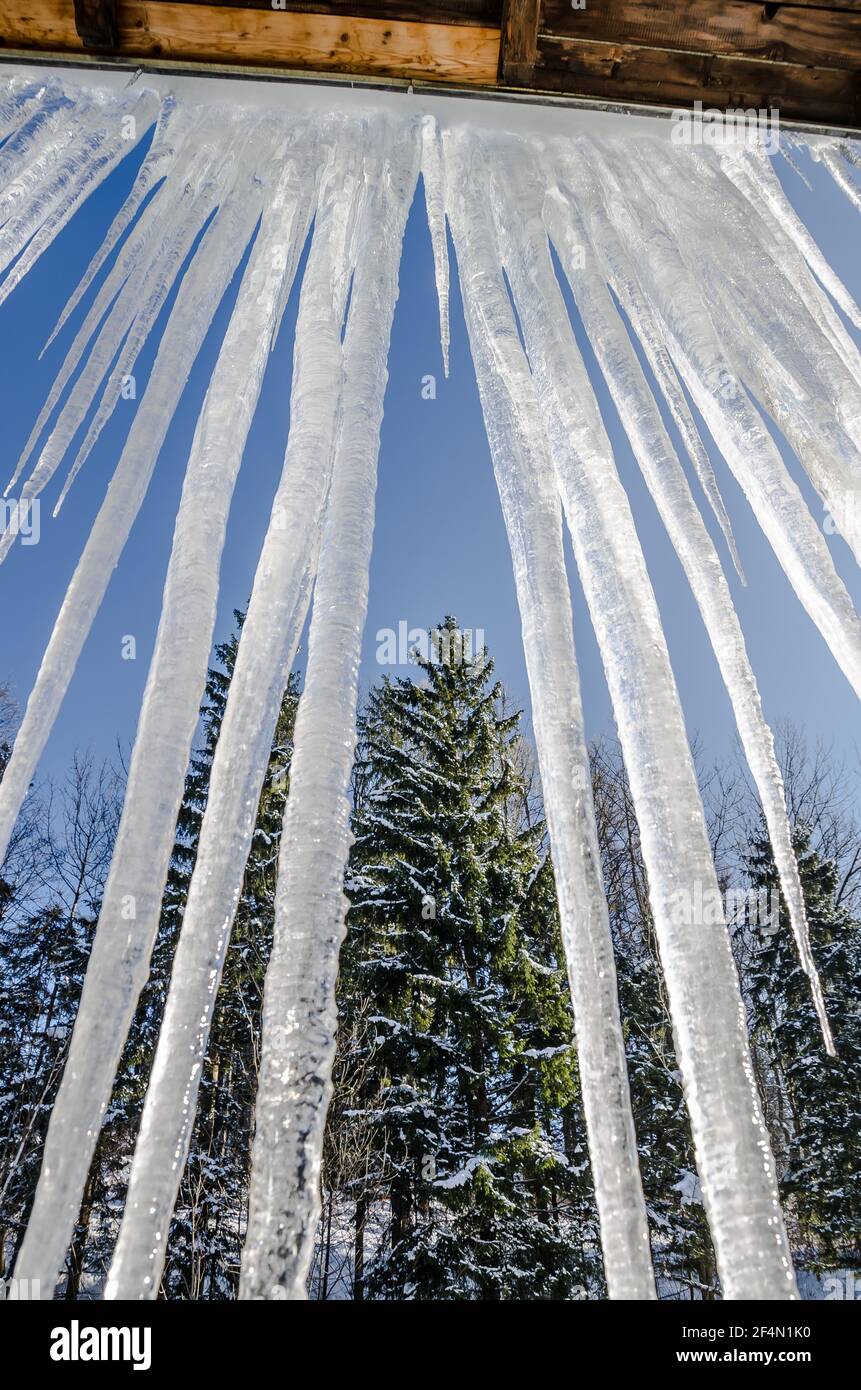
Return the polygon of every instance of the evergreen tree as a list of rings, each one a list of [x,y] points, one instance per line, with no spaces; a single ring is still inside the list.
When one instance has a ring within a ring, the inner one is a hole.
[[[54,900],[34,914],[0,923],[0,1278],[9,1274],[22,1240],[39,1175],[44,1138],[65,1063],[69,1039],[89,953],[94,923],[85,911],[69,914]]]
[[[114,842],[119,806],[118,778],[107,765],[96,768],[88,757],[76,757],[63,784],[28,802],[4,867],[6,888],[0,908],[0,1277],[12,1269],[24,1234],[40,1172],[44,1138],[62,1075],[98,915],[103,886]],[[83,1251],[94,1203],[101,1196],[100,1171],[95,1164],[67,1262],[65,1287],[68,1297],[77,1297],[84,1271]]]
[[[424,680],[386,680],[370,696],[364,718],[348,891],[351,899],[341,981],[343,1031],[363,1076],[363,1104],[353,1118],[372,1122],[374,1155],[363,1190],[357,1192],[357,1265],[364,1271],[364,1229],[372,1208],[384,1200],[389,1210],[387,1239],[370,1254],[366,1279],[369,1296],[388,1298],[542,1298],[567,1296],[586,1276],[578,1245],[569,1238],[572,1216],[588,1202],[582,1176],[565,1155],[560,1113],[575,1103],[577,1085],[570,1010],[556,919],[552,872],[540,854],[544,826],[524,822],[518,810],[524,790],[515,762],[520,714],[507,714],[486,652],[464,661],[455,622],[450,617],[432,637],[432,658],[418,663]],[[355,1046],[356,1013],[374,1024],[364,1046]]]
[[[799,963],[765,827],[749,848],[747,866],[758,909],[750,926],[756,944],[747,981],[753,1037],[760,1059],[760,1082],[780,1173],[780,1188],[799,1262],[817,1271],[861,1267],[858,1238],[861,1222],[861,923],[836,903],[838,879],[835,863],[819,856],[808,827],[799,823],[793,834],[814,953],[819,969],[838,1056],[830,1059],[825,1052],[806,977]]]

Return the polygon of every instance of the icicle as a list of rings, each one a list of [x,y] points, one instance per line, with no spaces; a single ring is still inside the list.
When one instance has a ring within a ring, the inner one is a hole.
[[[90,133],[75,120],[76,141],[72,150],[38,197],[28,199],[27,207],[15,221],[8,221],[0,233],[0,267],[5,266],[24,248],[13,268],[0,285],[0,304],[4,301],[29,271],[42,253],[83,202],[145,135],[156,115],[157,101],[154,94],[144,91],[138,94],[127,110],[108,115],[99,112]],[[123,123],[130,119],[136,132],[134,138],[124,138]],[[119,131],[105,129],[108,120],[120,124]]]
[[[67,475],[54,510],[55,517],[59,512],[71,486],[110,417],[164,303],[180,268],[201,228],[201,212],[207,217],[213,203],[227,191],[224,180],[234,174],[241,165],[243,150],[228,149],[223,154],[217,177],[206,181],[203,191],[203,208],[196,206],[167,249],[160,248],[140,289],[141,295],[148,295],[142,308],[137,312],[111,369],[99,406]],[[61,430],[59,423],[45,447],[43,458],[48,455],[53,469],[66,452],[76,431],[78,420],[74,419]],[[234,197],[241,198],[244,193],[236,187],[232,192]]]
[[[445,378],[449,376],[449,268],[445,216],[444,174],[441,156],[439,132],[434,118],[426,115],[422,122],[422,175],[429,228],[431,234],[440,323],[440,336]]]
[[[568,143],[554,142],[552,166],[560,189],[573,206],[580,202],[574,191],[583,189],[587,195],[582,199],[583,214],[587,221],[593,247],[602,260],[607,278],[626,313],[637,336],[690,457],[701,486],[724,535],[735,568],[743,583],[745,578],[729,519],[708,454],[688,406],[662,332],[639,282],[635,266],[630,260],[604,206],[602,190],[594,169],[581,152]]]
[[[747,148],[729,152],[721,158],[721,166],[733,181],[740,176],[739,186],[756,207],[758,199],[768,210],[773,220],[795,246],[817,278],[854,325],[861,330],[861,310],[839,277],[828,263],[809,231],[791,205],[785,194],[764,150]]]
[[[790,280],[821,332],[825,333],[857,384],[861,386],[861,355],[828,297],[829,292],[849,318],[861,328],[861,310],[824,258],[807,230],[785,197],[765,151],[739,150],[722,153],[721,169],[733,182],[767,226],[767,239],[773,242]]]
[[[300,1289],[314,1204],[313,1181],[294,1203],[297,1158],[315,1174],[331,1053],[331,970],[341,916],[337,867],[346,853],[343,770],[351,748],[356,646],[364,600],[382,349],[400,205],[377,257],[370,209],[399,191],[376,180],[383,144],[409,131],[417,143],[390,160],[421,161],[433,247],[444,367],[448,370],[446,195],[456,224],[467,319],[515,570],[578,1028],[610,1289],[652,1294],[588,788],[565,780],[585,773],[582,720],[553,486],[560,488],[613,697],[639,818],[707,1206],[727,1296],[791,1297],[793,1285],[723,924],[694,925],[690,906],[717,891],[667,650],[627,503],[554,274],[542,218],[546,216],[644,474],[687,571],[729,689],[766,813],[802,959],[815,981],[771,742],[723,575],[627,333],[636,335],[735,558],[730,524],[685,389],[728,461],[799,597],[861,695],[861,626],[822,537],[761,418],[760,403],[790,441],[835,520],[861,559],[861,356],[829,298],[858,326],[861,312],[787,202],[761,150],[680,150],[642,135],[527,144],[509,135],[478,141],[468,127],[445,137],[445,159],[476,174],[446,181],[434,120],[277,116],[30,78],[0,79],[0,302],[127,151],[116,127],[130,113],[139,140],[157,113],[156,133],[131,192],[59,319],[59,333],[114,251],[116,255],[66,356],[9,486],[49,434],[18,500],[17,515],[53,474],[102,391],[63,493],[91,448],[185,264],[148,387],[51,637],[0,792],[0,859],[107,585],[142,500],[194,357],[259,219],[257,238],[193,447],[117,852],[105,902],[105,923],[122,921],[123,884],[143,907],[133,928],[100,934],[17,1275],[39,1279],[50,1298],[101,1117],[106,1084],[148,956],[169,837],[210,635],[225,512],[268,351],[283,315],[301,240],[305,179],[297,174],[283,274],[252,295],[278,230],[270,197],[303,120],[328,161],[299,318],[289,446],[239,651],[133,1181],[137,1204],[128,1211],[112,1284],[152,1296],[192,1120],[196,1084],[279,703],[310,596],[334,454],[337,460],[323,559],[278,909],[279,937],[267,999],[267,1057],[244,1292],[253,1297]],[[308,802],[337,825],[322,898],[309,917],[307,865],[319,862]],[[809,146],[859,209],[858,148],[834,139]],[[490,217],[495,216],[533,373],[518,343]],[[298,1089],[280,1079],[303,1052],[318,1079]],[[230,364],[247,374],[239,409],[227,410]],[[342,554],[332,537],[341,515],[355,528],[356,546]],[[355,262],[360,262],[344,350],[340,330]],[[486,205],[488,155],[499,163],[495,208]],[[552,162],[551,184],[529,182],[542,150]],[[573,265],[573,236],[590,246],[589,266]],[[612,1096],[610,1124],[597,1117],[600,1085]],[[280,1118],[290,1121],[281,1151],[270,1142]],[[70,1102],[89,1076],[98,1078],[80,1108]],[[347,623],[342,593],[350,575],[354,589]],[[348,380],[339,436],[342,355]],[[344,649],[325,636],[346,621]],[[282,1004],[301,999],[285,1031]]]
[[[334,141],[322,178],[314,234],[303,281],[296,333],[289,436],[283,472],[258,565],[211,770],[208,798],[134,1161],[126,1212],[107,1291],[108,1297],[154,1298],[157,1294],[170,1216],[182,1174],[194,1117],[196,1096],[223,961],[239,897],[277,717],[307,611],[338,421],[341,373],[341,330],[353,257],[354,221],[362,196],[362,155],[355,127]]]
[[[797,1296],[777,1192],[775,1171],[752,1070],[741,998],[684,723],[656,604],[626,498],[553,270],[539,211],[523,201],[516,165],[529,157],[524,146],[506,155],[513,188],[507,207],[499,210],[506,263],[545,422],[579,570],[602,655],[636,807],[652,905],[697,1157],[697,1165],[726,1298],[788,1299]],[[709,904],[708,921],[701,921],[699,904]]]
[[[861,147],[856,140],[845,139],[840,142],[839,148],[841,153],[845,160],[857,168],[861,168]]]
[[[180,166],[176,172],[186,180],[176,208],[172,208],[168,199],[150,202],[98,292],[56,376],[47,399],[31,431],[6,490],[7,494],[17,481],[39,437],[73,373],[90,347],[85,367],[65,405],[51,438],[74,411],[73,427],[65,432],[70,440],[89,409],[97,389],[137,313],[147,276],[152,276],[171,243],[184,229],[193,233],[203,225],[212,205],[197,208],[195,171],[200,176],[209,165],[190,154],[187,167]],[[31,484],[33,495],[45,485],[60,460],[55,448],[38,466]],[[100,329],[94,344],[90,345],[96,330]],[[185,210],[188,202],[193,203],[190,211]]]
[[[636,176],[632,168],[628,182],[638,176],[645,192],[646,179],[659,200],[662,184],[676,190],[675,224],[689,234],[678,236],[678,246],[690,270],[698,274],[709,296],[712,318],[732,327],[733,356],[743,364],[741,374],[781,427],[841,531],[861,563],[861,520],[855,503],[861,487],[861,454],[855,440],[861,436],[861,385],[861,361],[850,344],[855,359],[848,368],[839,346],[832,345],[815,301],[808,309],[803,299],[815,287],[805,266],[799,288],[788,278],[794,257],[785,257],[788,265],[776,259],[775,237],[758,217],[750,218],[750,205],[721,174],[715,162],[695,154],[691,159],[692,171],[680,177],[654,141],[638,150]],[[689,245],[698,213],[694,202],[708,192],[724,206],[720,230],[715,233],[713,253],[705,265]],[[773,305],[776,292],[782,305],[780,319],[776,322]],[[730,275],[728,258],[735,252]]]
[[[0,188],[5,188],[14,181],[22,178],[28,169],[39,170],[50,155],[52,148],[62,148],[64,139],[71,139],[75,105],[54,83],[45,86],[43,95],[36,108],[0,149]],[[80,104],[86,106],[86,98]]]
[[[9,95],[0,100],[0,140],[5,141],[29,121],[35,111],[44,104],[48,85],[42,76],[34,80],[16,75],[6,79],[5,88]]]
[[[545,808],[550,831],[562,931],[574,1008],[580,1074],[608,1286],[612,1299],[652,1299],[655,1294],[617,994],[615,962],[596,829],[576,656],[572,636],[572,610],[563,553],[559,496],[543,437],[543,426],[502,277],[499,256],[489,218],[483,158],[471,153],[464,138],[445,134],[446,163],[450,170],[448,209],[455,241],[472,353],[514,567]]]
[[[215,617],[220,560],[231,498],[267,361],[267,336],[285,273],[292,276],[309,221],[314,148],[307,131],[301,131],[303,155],[276,150],[285,165],[254,246],[196,430],[186,474],[164,594],[162,616],[146,686],[120,826],[89,963],[63,1084],[49,1132],[45,1161],[52,1167],[54,1188],[66,1193],[66,1213],[73,1212],[80,1200],[92,1150],[141,989],[146,980],[205,677]],[[57,1249],[64,1237],[57,1231]]]
[[[855,181],[848,175],[841,162],[842,147],[836,142],[823,144],[811,143],[809,148],[813,158],[823,163],[830,173],[834,181],[858,211],[861,211],[861,189]]]
[[[760,796],[802,966],[808,976],[827,1051],[836,1055],[818,974],[812,953],[804,899],[786,814],[783,782],[774,752],[772,733],[764,718],[758,688],[747,655],[744,638],[718,557],[701,517],[627,333],[594,266],[594,255],[578,256],[577,251],[588,245],[585,229],[576,210],[552,198],[545,202],[547,228],[555,245],[637,461],[691,585],[730,696],[744,750]]]
[[[183,278],[172,314],[161,341],[145,396],[138,407],[121,457],[65,597],[0,785],[0,862],[4,854],[20,807],[33,777],[91,625],[145,495],[161,445],[212,317],[254,228],[260,208],[248,198],[230,200],[220,216],[209,226],[198,255]]]
[[[0,788],[0,854],[1,858],[91,625],[147,489],[158,453],[193,363],[215,311],[259,215],[259,207],[246,198],[229,201],[220,218],[211,224],[203,258],[186,273],[158,353],[148,389],[135,418],[123,454],[72,580],[33,689]],[[53,1112],[41,1175],[27,1231],[16,1266],[20,1277],[40,1281],[42,1296],[50,1299],[77,1214],[87,1163],[80,1170],[80,1146],[95,1143],[98,1131],[89,1129],[85,1115],[65,1108],[64,1091],[75,1079],[68,1067]],[[57,1156],[69,1153],[69,1164],[63,1165]]]
[[[627,164],[622,146],[604,151],[603,169],[612,182],[609,202],[615,225],[638,267],[643,286],[664,328],[676,364],[717,445],[745,493],[757,519],[805,609],[816,624],[848,680],[861,698],[861,623],[833,564],[828,547],[766,428],[722,348],[696,280],[670,236],[657,219],[654,205],[644,200],[633,167]],[[623,163],[631,178],[624,188],[608,167],[612,159]]]
[[[110,318],[111,334],[104,330],[93,348],[28,481],[21,490],[21,498],[28,501],[44,488],[66,453],[94,397],[99,382],[109,373],[99,407],[67,476],[53,512],[56,517],[73,482],[111,414],[178,273],[203,224],[242,166],[243,147],[223,138],[216,164],[214,136],[210,153],[200,161],[200,184],[185,216],[177,223],[170,219],[165,234],[140,278],[130,277]],[[239,188],[233,190],[237,202],[243,195]],[[7,548],[0,539],[0,560]]]
[[[319,1213],[319,1177],[335,1047],[336,1020],[335,983],[347,907],[344,880],[352,838],[348,794],[354,754],[361,641],[366,617],[380,430],[387,373],[386,365],[404,228],[419,171],[419,132],[379,122],[366,176],[371,185],[358,253],[345,339],[339,435],[324,527],[309,638],[308,670],[296,720],[288,802],[281,838],[272,953],[266,975],[247,1237],[243,1254],[241,1298],[304,1298]]]
[[[186,114],[177,110],[174,99],[169,97],[161,108],[151,144],[131,191],[90,263],[82,279],[68,300],[57,323],[40,354],[40,358],[52,344],[115,246],[131,223],[149,193],[169,172],[190,129],[190,123]]]
[[[813,187],[800,165],[798,161],[798,144],[784,132],[780,136],[779,147],[780,153],[786,162],[804,184],[809,191],[813,192]]]

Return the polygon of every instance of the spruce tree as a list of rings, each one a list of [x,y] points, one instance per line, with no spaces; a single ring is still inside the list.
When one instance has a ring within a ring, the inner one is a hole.
[[[747,983],[754,1041],[763,1060],[765,1104],[780,1170],[780,1189],[799,1263],[817,1271],[861,1268],[857,1234],[861,1228],[861,924],[837,904],[838,878],[835,864],[820,857],[804,824],[795,827],[794,842],[813,946],[838,1055],[832,1059],[826,1054],[810,994],[809,982],[799,963],[771,849],[764,827],[747,853],[747,867],[757,906],[768,904],[749,927],[755,942]]]
[[[374,1160],[356,1197],[359,1269],[364,1265],[364,1226],[382,1202],[389,1208],[386,1236],[369,1254],[358,1295],[387,1298],[543,1298],[568,1296],[586,1277],[579,1245],[569,1237],[574,1211],[585,1204],[583,1173],[568,1163],[560,1115],[576,1101],[576,1064],[550,866],[541,857],[543,825],[526,823],[516,810],[525,790],[515,764],[520,715],[504,712],[501,689],[486,652],[464,660],[456,624],[450,617],[431,637],[431,660],[419,662],[419,680],[386,680],[370,694],[364,717],[348,890],[351,900],[341,979],[342,1035],[362,1076],[363,1102],[353,1113],[355,1121],[372,1122]],[[354,1020],[359,1015],[374,1025],[357,1048]]]

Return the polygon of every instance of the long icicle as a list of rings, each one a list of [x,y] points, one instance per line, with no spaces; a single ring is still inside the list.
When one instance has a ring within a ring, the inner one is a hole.
[[[208,159],[199,155],[175,171],[187,175],[185,186],[172,206],[168,197],[151,200],[96,295],[63,360],[6,488],[6,494],[16,484],[32,451],[77,366],[83,359],[84,367],[72,389],[28,483],[33,496],[46,485],[60,461],[66,447],[91,404],[98,387],[136,317],[147,280],[151,280],[162,257],[183,233],[191,235],[185,244],[186,251],[212,209],[211,202],[198,204],[197,191],[211,165]],[[55,447],[61,429],[66,433],[63,449]],[[172,269],[177,270],[180,262],[171,260]],[[72,417],[71,429],[66,430],[66,422]]]
[[[654,224],[654,208],[645,204],[632,168],[630,184],[624,187],[611,168],[614,159],[627,167],[622,147],[596,149],[590,141],[590,158],[604,175],[605,205],[633,261],[637,264],[644,289],[662,325],[678,369],[718,448],[735,476],[798,597],[822,635],[847,679],[861,699],[861,623],[836,569],[826,543],[768,431],[722,347],[696,281],[665,228]]]
[[[839,142],[823,142],[822,144],[812,141],[808,146],[813,159],[824,164],[836,184],[857,210],[861,213],[861,188],[848,174],[841,161],[842,147]]]
[[[786,195],[765,150],[760,147],[741,146],[721,153],[721,166],[732,180],[739,178],[739,186],[755,206],[759,203],[767,209],[775,225],[779,226],[796,248],[820,283],[856,327],[861,329],[861,309],[843,282],[830,265]],[[851,342],[847,334],[845,341]]]
[[[27,199],[26,207],[18,217],[7,221],[0,232],[0,266],[5,267],[17,256],[15,264],[0,285],[0,304],[9,296],[81,205],[130,152],[149,130],[158,113],[155,93],[144,91],[134,98],[126,111],[100,111],[90,128],[75,119],[76,142],[59,168],[53,170],[38,194]]]
[[[450,326],[449,321],[449,263],[446,233],[442,159],[436,121],[427,115],[422,122],[422,163],[421,168],[428,221],[431,237],[440,326],[440,340],[445,378],[449,375]]]
[[[323,175],[312,243],[303,281],[296,333],[289,437],[284,464],[245,619],[211,772],[208,797],[135,1155],[123,1224],[106,1292],[109,1298],[153,1299],[157,1296],[170,1218],[183,1170],[194,1119],[196,1098],[223,961],[240,893],[277,717],[309,604],[337,428],[341,383],[341,328],[347,299],[355,219],[362,200],[362,154],[356,129],[336,126]]]
[[[106,381],[96,414],[70,468],[54,510],[55,517],[60,510],[69,489],[121,395],[123,381],[128,377],[202,225],[241,171],[244,180],[241,158],[246,142],[223,141],[220,146],[213,135],[211,156],[201,162],[199,197],[195,198],[177,224],[171,219],[151,261],[126,284],[109,321],[91,350],[84,368],[70,394],[30,476],[20,491],[20,499],[28,503],[42,491],[63,459],[93,399],[100,382]],[[0,539],[0,560],[6,552],[6,537]],[[233,188],[236,203],[242,198],[239,189]],[[106,331],[113,322],[114,332]]]
[[[71,581],[44,656],[0,786],[0,861],[8,844],[12,829],[61,705],[85,641],[144,497],[162,444],[195,359],[228,282],[248,242],[260,209],[249,197],[230,201],[208,229],[198,254],[183,279],[172,314],[161,341],[146,392],[135,415],[124,449]]]
[[[272,951],[266,975],[247,1230],[239,1297],[304,1299],[319,1214],[319,1178],[335,1048],[336,1016],[335,983],[348,906],[343,886],[351,843],[349,789],[355,747],[361,641],[367,609],[379,441],[403,233],[419,170],[419,131],[379,123],[366,211],[376,234],[360,238],[344,350],[340,425],[314,596],[306,679],[296,720],[288,802],[281,836]]]
[[[560,503],[530,374],[519,344],[488,211],[489,196],[483,179],[470,198],[463,194],[482,173],[467,159],[459,141],[447,137],[448,211],[456,247],[471,349],[514,568],[545,809],[549,828],[562,932],[574,1009],[579,1068],[608,1289],[613,1299],[654,1299],[656,1295],[628,1081],[609,917],[602,878],[577,664],[572,633],[573,618],[563,552]]]
[[[56,338],[115,246],[128,228],[150,192],[170,173],[178,154],[192,127],[187,111],[177,107],[174,97],[168,97],[161,108],[151,143],[131,190],[90,262],[81,280],[69,298],[41,352],[40,358]]]
[[[636,269],[627,256],[603,205],[601,186],[581,151],[571,142],[553,141],[550,145],[555,181],[560,194],[573,204],[585,185],[594,197],[581,199],[593,246],[602,258],[606,275],[634,330],[692,462],[699,482],[722,531],[737,573],[744,583],[745,577],[730,523],[708,454],[686,400],[662,332],[639,282]],[[579,257],[586,254],[586,245],[577,248]]]
[[[0,846],[13,825],[18,804],[28,786],[112,572],[143,499],[163,439],[193,361],[225,286],[221,276],[229,277],[248,240],[258,210],[239,199],[225,214],[223,242],[213,241],[213,252],[221,255],[219,276],[207,262],[204,280],[187,274],[176,305],[178,341],[170,341],[170,324],[162,342],[150,386],[68,592],[37,679],[0,790]],[[90,1094],[82,1073],[97,1060],[85,1052],[97,998],[90,1004],[95,982],[80,1006],[65,1071],[49,1125],[40,1178],[24,1241],[16,1265],[17,1277],[39,1282],[42,1298],[51,1298],[77,1216],[90,1159],[110,1090]],[[124,990],[133,993],[141,948],[138,938],[129,942]],[[133,905],[124,904],[119,917],[129,935],[135,937]],[[76,1042],[80,1022],[81,1043]]]
[[[200,416],[188,463],[165,586],[162,615],[147,681],[129,774],[122,816],[81,997],[62,1088],[56,1104],[45,1151],[54,1193],[64,1193],[65,1213],[77,1211],[92,1152],[140,992],[146,981],[189,757],[204,686],[217,600],[219,567],[231,498],[267,361],[267,333],[284,275],[292,280],[311,208],[290,152],[279,151],[286,164],[254,246]],[[299,163],[308,184],[312,146],[305,131],[301,132],[307,153]],[[236,390],[245,373],[244,389]]]
[[[627,184],[637,177],[644,189],[646,172],[652,198],[660,199],[662,188],[674,187],[678,196],[674,229],[678,248],[690,271],[697,272],[709,299],[712,317],[732,340],[732,355],[746,384],[778,423],[857,558],[861,561],[861,527],[853,502],[861,488],[861,386],[861,359],[847,366],[842,347],[832,341],[828,327],[809,291],[816,288],[805,265],[799,282],[792,274],[794,256],[775,257],[780,243],[757,216],[750,216],[750,206],[714,161],[695,154],[683,175],[678,175],[660,144],[645,141]],[[704,267],[689,245],[695,226],[696,201],[706,193],[722,204],[725,213],[714,235],[714,253]],[[773,304],[778,291],[782,317],[776,325]],[[729,257],[733,255],[732,274],[728,272]]]
[[[601,651],[637,812],[654,920],[668,992],[702,1188],[725,1298],[791,1299],[798,1297],[779,1203],[775,1171],[752,1068],[741,997],[684,722],[656,604],[628,504],[552,266],[541,215],[513,190],[507,208],[500,209],[503,249],[548,435],[579,571]],[[700,902],[709,904],[709,921],[698,921]]]
[[[686,574],[699,607],[733,707],[744,751],[759,793],[802,966],[807,976],[828,1053],[836,1055],[819,977],[812,952],[803,893],[785,807],[785,794],[770,729],[764,718],[757,683],[748,658],[743,635],[719,558],[695,503],[626,330],[595,267],[596,252],[590,247],[582,259],[574,253],[589,242],[578,210],[551,197],[545,201],[545,219],[608,385],[640,468]],[[588,201],[592,193],[587,184],[582,190]]]

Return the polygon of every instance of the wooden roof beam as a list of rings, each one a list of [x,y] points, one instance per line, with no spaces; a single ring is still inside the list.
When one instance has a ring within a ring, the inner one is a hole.
[[[117,37],[112,50],[122,57],[277,67],[289,71],[303,70],[452,83],[467,86],[496,83],[499,48],[499,27],[376,19],[212,3],[182,3],[177,0],[116,0]],[[2,0],[0,7],[0,47],[78,53],[87,47],[76,25],[72,0]]]
[[[538,38],[541,9],[541,0],[504,0],[501,27],[499,65],[499,81],[507,85],[522,87],[532,87],[534,69],[538,56]]]
[[[116,13],[116,0],[74,0],[74,12],[75,28],[85,50],[100,52],[112,52],[116,50],[118,39],[118,33]]]

